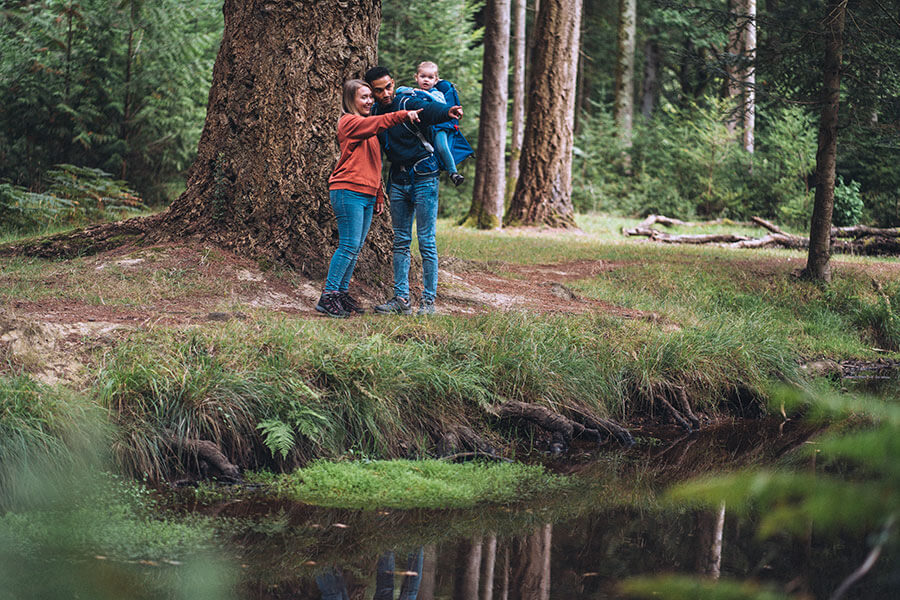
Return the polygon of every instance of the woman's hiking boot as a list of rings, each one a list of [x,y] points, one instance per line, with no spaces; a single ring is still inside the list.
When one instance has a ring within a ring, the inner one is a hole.
[[[384,303],[374,307],[375,312],[383,314],[402,314],[406,315],[411,314],[412,308],[409,301],[403,299],[397,296],[395,296]]]
[[[344,308],[341,302],[341,294],[336,292],[331,293],[323,293],[315,307],[316,311],[333,318],[345,318],[350,316],[350,312]]]
[[[340,302],[343,308],[350,313],[364,314],[365,310],[358,303],[348,292],[340,292]]]

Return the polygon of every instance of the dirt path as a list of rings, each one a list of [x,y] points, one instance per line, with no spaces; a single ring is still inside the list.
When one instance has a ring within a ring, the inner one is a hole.
[[[185,327],[211,322],[250,318],[249,313],[265,311],[305,318],[324,318],[313,310],[322,284],[303,279],[291,271],[263,271],[256,263],[225,251],[187,244],[138,248],[123,247],[90,257],[45,263],[33,268],[9,263],[0,264],[0,289],[13,290],[0,297],[0,370],[7,367],[12,357],[27,370],[48,381],[70,380],[79,369],[82,355],[91,345],[107,343],[129,331],[160,326]],[[478,262],[445,257],[440,264],[439,314],[469,315],[498,311],[528,311],[559,314],[602,313],[622,318],[661,321],[666,327],[679,328],[662,316],[579,296],[569,284],[624,266],[613,262],[583,260],[544,265],[526,265],[496,262]],[[749,261],[747,266],[762,277],[796,265],[795,261],[773,258]],[[365,306],[384,300],[383,294],[371,288],[353,289]]]

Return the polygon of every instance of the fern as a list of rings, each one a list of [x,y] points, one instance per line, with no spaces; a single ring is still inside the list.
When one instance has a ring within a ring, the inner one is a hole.
[[[259,423],[256,428],[262,432],[263,442],[273,456],[280,454],[283,461],[296,443],[293,432],[290,426],[277,419],[269,419]]]

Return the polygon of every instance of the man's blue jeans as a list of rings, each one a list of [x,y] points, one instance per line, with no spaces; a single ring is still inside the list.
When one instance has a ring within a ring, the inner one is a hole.
[[[339,236],[339,245],[331,260],[325,286],[325,292],[347,291],[360,251],[365,240],[371,224],[375,201],[375,196],[348,190],[330,190],[330,199],[337,221]]]
[[[407,562],[407,571],[416,574],[404,576],[398,600],[416,600],[421,582],[424,556],[424,550],[422,546],[408,555]],[[390,551],[380,557],[377,564],[376,587],[372,600],[393,600],[395,560],[394,553]]]
[[[391,175],[389,192],[391,217],[394,236],[393,249],[394,295],[409,300],[409,283],[410,251],[413,223],[415,219],[418,243],[423,265],[423,298],[433,301],[436,296],[438,273],[438,258],[435,237],[435,232],[438,207],[438,172],[421,174],[405,170],[393,169]]]

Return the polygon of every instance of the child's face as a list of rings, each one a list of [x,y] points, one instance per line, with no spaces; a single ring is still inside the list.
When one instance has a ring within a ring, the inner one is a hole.
[[[437,70],[425,67],[418,70],[415,76],[416,82],[420,89],[426,90],[430,90],[437,82],[439,80]]]

